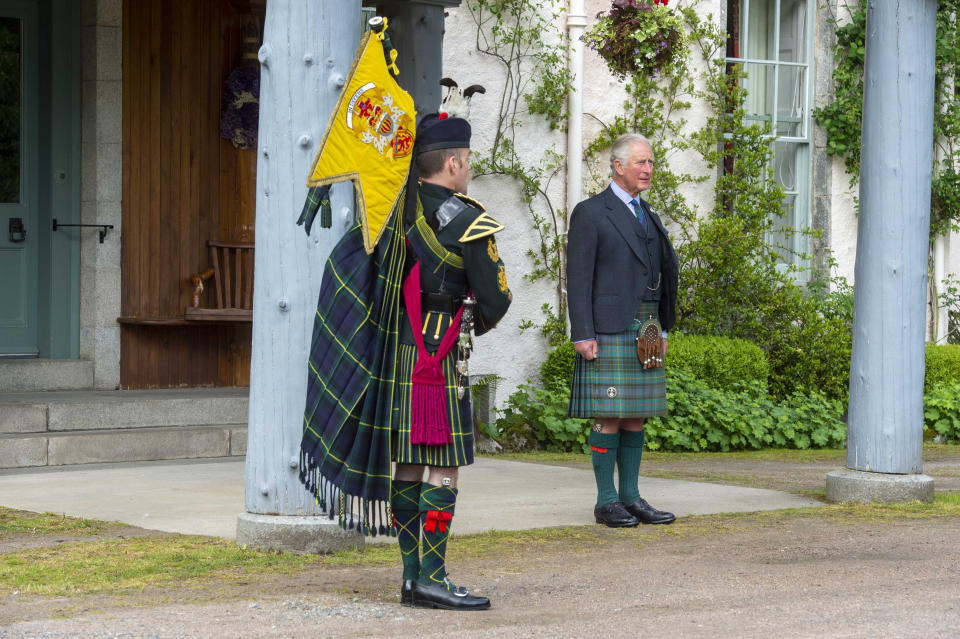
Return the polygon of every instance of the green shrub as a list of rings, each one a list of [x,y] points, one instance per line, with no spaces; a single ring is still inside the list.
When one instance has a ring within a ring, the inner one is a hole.
[[[529,379],[526,384],[519,385],[518,390],[511,394],[496,423],[495,439],[507,449],[537,448],[553,452],[584,452],[588,450],[587,440],[590,420],[571,418],[567,416],[570,392],[569,385],[550,390],[533,386]]]
[[[712,388],[686,371],[667,369],[669,417],[648,419],[646,430],[647,447],[652,450],[677,451],[726,451],[769,447],[786,448],[839,447],[846,441],[846,426],[842,418],[845,408],[843,403],[816,392],[806,394],[794,391],[778,403],[766,396],[760,383],[752,382],[738,391],[724,391]]]
[[[953,442],[960,441],[960,382],[956,382],[935,385],[924,395],[924,416],[925,428],[934,431],[946,440]]]
[[[824,317],[816,312],[806,312],[798,315],[792,323],[781,331],[770,331],[765,338],[764,347],[769,357],[771,372],[769,387],[771,395],[780,398],[786,397],[796,390],[807,392],[819,391],[846,404],[849,393],[849,375],[851,359],[852,333],[843,323]]]
[[[541,382],[546,389],[555,390],[570,389],[576,355],[576,351],[573,343],[567,340],[548,351],[547,358],[541,365],[539,371]]]
[[[721,390],[735,390],[744,384],[761,383],[765,395],[769,373],[769,366],[766,355],[761,348],[746,340],[720,336],[690,335],[674,332],[669,337],[667,354],[665,364],[668,370],[678,370],[688,372],[711,387]]]
[[[942,345],[926,344],[925,392],[929,393],[933,388],[951,384],[960,383],[960,345],[947,344]]]

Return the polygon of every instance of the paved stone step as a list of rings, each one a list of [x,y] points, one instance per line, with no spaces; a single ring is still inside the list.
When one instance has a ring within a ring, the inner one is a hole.
[[[246,423],[169,427],[142,427],[134,429],[92,430],[63,432],[23,433],[0,435],[0,469],[97,463],[207,458],[241,456],[246,453]]]
[[[0,393],[0,434],[30,433],[164,427],[169,426],[199,426],[211,424],[242,424],[247,422],[248,400],[248,388],[212,388],[208,389],[180,389],[117,391],[79,391]]]
[[[92,361],[73,359],[4,358],[0,358],[0,393],[92,389],[94,382],[94,367]]]

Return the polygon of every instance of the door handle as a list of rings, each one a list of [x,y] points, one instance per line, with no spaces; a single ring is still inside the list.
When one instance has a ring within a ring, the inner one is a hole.
[[[12,243],[21,243],[25,241],[26,233],[22,218],[9,218],[9,225],[8,229],[9,235],[9,241]]]

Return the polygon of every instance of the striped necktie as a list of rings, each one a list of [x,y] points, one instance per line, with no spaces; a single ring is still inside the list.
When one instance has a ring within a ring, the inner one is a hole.
[[[630,203],[633,209],[634,213],[641,225],[645,224],[644,223],[644,211],[642,207],[637,199],[632,199]]]

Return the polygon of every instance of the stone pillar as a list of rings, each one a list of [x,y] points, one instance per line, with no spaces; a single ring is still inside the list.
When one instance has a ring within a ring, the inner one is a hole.
[[[120,383],[120,328],[116,318],[120,315],[121,279],[122,111],[122,0],[84,0],[82,7],[83,32],[82,39],[83,58],[81,144],[81,224],[110,224],[114,226],[100,245],[97,232],[82,233],[80,261],[80,356],[94,363],[94,386],[99,389],[114,390]]]

